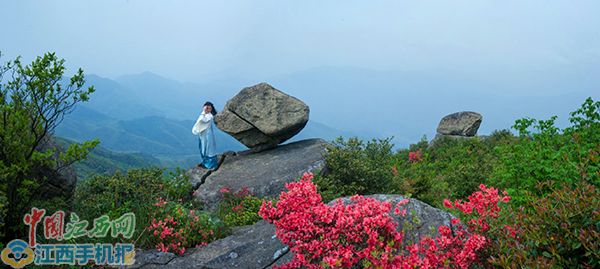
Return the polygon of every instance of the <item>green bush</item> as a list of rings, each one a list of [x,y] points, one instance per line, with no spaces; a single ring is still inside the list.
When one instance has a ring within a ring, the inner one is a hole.
[[[26,228],[22,223],[22,218],[30,209],[34,201],[42,198],[37,195],[45,190],[40,189],[48,175],[38,171],[51,170],[60,170],[78,160],[84,159],[90,149],[96,145],[97,141],[86,142],[80,145],[74,144],[61,154],[55,148],[49,148],[44,153],[40,151],[41,146],[51,138],[56,127],[74,108],[76,104],[87,101],[90,94],[94,92],[93,86],[86,89],[83,70],[78,69],[70,79],[64,79],[63,75],[65,71],[64,60],[57,57],[55,53],[47,53],[37,58],[27,65],[22,64],[20,57],[0,64],[0,131],[0,199],[2,203],[0,214],[1,241],[22,237],[27,233]]]
[[[262,204],[263,200],[251,195],[251,194],[246,187],[237,192],[233,193],[228,188],[224,188],[220,190],[224,198],[222,202],[219,205],[217,212],[218,217],[222,219],[227,227],[233,227],[254,224],[262,218],[257,214]]]
[[[393,189],[397,192],[441,207],[442,197],[448,197],[454,199],[463,199],[476,190],[480,184],[486,184],[486,180],[491,173],[498,158],[494,150],[496,146],[506,144],[511,142],[512,135],[506,131],[498,131],[487,137],[475,137],[467,139],[461,139],[446,137],[437,138],[430,146],[425,136],[419,143],[411,145],[409,149],[400,150],[396,153],[392,167],[393,173]],[[409,155],[415,153],[416,159],[411,160]]]
[[[159,251],[166,252],[172,252],[178,254],[183,254],[187,248],[201,246],[203,246],[215,240],[225,236],[225,228],[223,224],[220,220],[213,218],[207,213],[190,209],[180,203],[171,201],[167,201],[159,197],[154,205],[155,207],[150,214],[151,222],[147,228],[149,241],[149,245],[156,247]]]
[[[396,153],[392,167],[391,167],[393,176],[392,181],[392,188],[393,192],[399,193],[405,196],[415,198],[427,203],[434,203],[437,197],[449,197],[448,185],[444,182],[440,181],[436,181],[436,171],[433,164],[430,160],[430,155],[426,147],[420,147],[418,145],[411,145],[411,150],[401,150]],[[410,152],[422,154],[418,161],[409,161],[409,156]],[[424,139],[418,144],[422,144],[423,141],[428,142]]]
[[[497,148],[499,160],[490,177],[490,184],[507,190],[517,203],[523,203],[526,191],[542,196],[552,191],[547,188],[536,188],[539,183],[552,181],[553,182],[573,184],[582,181],[598,186],[600,182],[600,164],[598,155],[600,151],[600,103],[588,98],[579,110],[571,113],[570,121],[572,125],[562,130],[555,126],[556,116],[546,120],[538,120],[526,118],[517,120],[513,128],[519,132],[519,137],[517,141]]]
[[[593,185],[583,182],[573,184],[554,184],[546,182],[544,187],[552,190],[546,197],[540,198],[530,193],[526,193],[526,203],[520,208],[508,214],[518,232],[518,238],[501,237],[494,239],[505,247],[492,254],[492,261],[495,265],[506,268],[526,267],[531,268],[600,268],[600,210],[598,206],[600,202],[600,191]]]
[[[128,212],[133,212],[136,216],[136,230],[133,238],[137,238],[151,222],[151,214],[156,208],[155,203],[158,197],[182,203],[190,203],[191,184],[184,176],[164,176],[161,168],[148,168],[144,169],[133,169],[125,173],[118,172],[113,175],[97,175],[78,183],[75,194],[74,210],[82,220],[91,220],[106,214],[113,220]],[[149,246],[145,237],[140,237],[142,241],[135,243],[140,246]]]
[[[380,140],[373,139],[365,144],[357,138],[350,138],[346,141],[342,137],[338,137],[328,149],[328,153],[325,158],[326,165],[329,171],[326,175],[315,180],[319,187],[319,191],[325,194],[326,197],[333,198],[357,194],[365,195],[379,193],[388,193],[392,177],[391,165],[393,144],[390,143],[391,138]]]

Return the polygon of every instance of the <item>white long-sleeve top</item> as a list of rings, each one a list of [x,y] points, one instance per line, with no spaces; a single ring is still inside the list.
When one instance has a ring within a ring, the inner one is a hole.
[[[210,127],[213,116],[211,113],[205,113],[204,110],[198,118],[192,129],[192,133],[195,135],[199,134],[203,131]]]

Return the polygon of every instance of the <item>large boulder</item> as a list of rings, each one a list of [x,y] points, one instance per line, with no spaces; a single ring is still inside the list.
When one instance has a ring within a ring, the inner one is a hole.
[[[245,226],[234,231],[233,234],[225,238],[212,242],[204,247],[196,248],[188,252],[182,256],[175,256],[174,254],[157,252],[156,250],[147,251],[143,251],[136,253],[136,261],[134,265],[127,268],[174,268],[178,269],[193,268],[253,268],[267,268],[290,250],[279,241],[275,235],[275,226],[269,224],[265,221],[260,221],[252,226]]]
[[[309,107],[303,102],[278,90],[266,83],[261,83],[256,85],[242,89],[239,93],[227,102],[223,110],[216,115],[215,119],[215,123],[218,128],[231,135],[249,148],[256,152],[272,148],[294,136],[302,130],[308,121],[309,117]]]
[[[326,147],[327,143],[321,139],[308,139],[279,146],[273,149],[257,153],[239,153],[234,156],[227,156],[217,170],[204,177],[203,182],[194,193],[195,198],[204,204],[205,208],[211,210],[215,209],[223,195],[218,191],[225,187],[229,188],[234,192],[246,187],[257,197],[277,197],[285,188],[285,183],[292,182],[298,179],[306,172],[313,172],[324,168]],[[191,178],[200,178],[204,176],[193,176],[195,170],[190,170]],[[203,169],[198,171],[204,173]]]
[[[442,118],[437,128],[437,132],[439,135],[460,136],[465,136],[470,137],[475,136],[480,125],[482,121],[482,115],[478,113],[474,112],[470,112],[459,112],[448,115]]]

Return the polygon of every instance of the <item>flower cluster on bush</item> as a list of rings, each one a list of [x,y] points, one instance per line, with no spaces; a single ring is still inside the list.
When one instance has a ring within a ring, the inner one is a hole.
[[[236,192],[232,192],[230,188],[225,187],[219,190],[223,197],[223,199],[218,208],[217,214],[223,221],[227,227],[241,226],[254,224],[262,218],[258,214],[258,212],[262,203],[262,200],[252,195],[252,194],[247,187],[245,187]]]
[[[154,242],[156,249],[162,252],[170,252],[178,254],[183,254],[187,248],[203,246],[215,240],[224,236],[224,227],[217,221],[211,218],[208,214],[189,209],[179,203],[171,201],[167,201],[162,198],[158,198],[157,202],[154,204],[155,208],[152,213],[151,223],[147,228],[152,242]]]
[[[409,162],[414,163],[419,162],[423,160],[423,153],[420,149],[416,151],[413,151],[409,152],[408,159],[409,157]]]
[[[390,214],[406,215],[402,207],[408,200],[403,201],[393,206],[387,202],[382,202],[357,195],[350,198],[351,203],[346,205],[339,199],[331,206],[324,204],[312,181],[313,175],[306,172],[300,181],[286,184],[287,192],[282,193],[276,205],[271,202],[264,202],[259,213],[264,219],[276,225],[276,234],[281,241],[289,246],[294,255],[293,260],[280,268],[350,268],[357,265],[369,268],[431,268],[446,267],[467,268],[480,260],[478,255],[489,243],[489,239],[480,233],[489,230],[488,219],[497,217],[499,210],[498,203],[508,201],[507,196],[500,196],[495,189],[482,186],[480,191],[472,195],[467,202],[457,201],[453,204],[467,214],[478,213],[476,220],[467,222],[468,231],[461,226],[458,219],[453,219],[454,231],[445,225],[438,228],[439,234],[436,238],[424,237],[419,243],[408,246],[403,245],[403,232],[396,230],[397,225]]]

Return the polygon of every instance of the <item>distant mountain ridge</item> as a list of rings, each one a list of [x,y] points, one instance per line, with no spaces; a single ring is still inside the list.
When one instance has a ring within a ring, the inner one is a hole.
[[[197,98],[198,85],[179,83],[151,73],[143,73],[138,75],[124,76],[114,80],[93,75],[87,76],[87,85],[94,85],[96,92],[91,95],[89,102],[78,105],[73,112],[66,117],[56,131],[57,136],[77,142],[99,138],[104,160],[111,157],[122,158],[121,154],[140,154],[134,158],[147,160],[150,165],[160,165],[172,168],[177,166],[186,167],[192,166],[199,162],[197,137],[190,132],[203,103],[192,100]],[[318,122],[310,121],[301,132],[289,142],[309,138],[319,137],[330,141],[339,136],[349,136],[351,133],[341,131]],[[217,152],[236,151],[247,149],[234,138],[217,129]],[[207,92],[206,96],[213,94],[215,99],[207,98],[206,100],[222,100],[232,97],[216,90]],[[107,163],[97,163],[101,167]],[[219,99],[215,95],[222,95]]]
[[[209,81],[194,83],[183,83],[149,72],[123,76],[113,79],[92,75],[86,76],[87,84],[96,86],[96,92],[90,96],[90,101],[79,105],[57,130],[57,135],[78,141],[94,138],[100,138],[102,145],[108,149],[120,152],[139,152],[149,154],[166,162],[188,164],[197,159],[197,141],[190,131],[192,125],[205,101],[212,101],[218,110],[242,88],[264,81],[308,104],[311,109],[309,124],[290,141],[318,137],[329,141],[339,136],[357,136],[363,139],[394,137],[396,148],[406,146],[417,141],[425,134],[431,139],[435,134],[435,128],[443,116],[459,111],[477,111],[483,115],[483,120],[479,133],[484,134],[513,124],[516,119],[525,116],[543,119],[558,114],[557,125],[566,124],[571,107],[576,107],[588,96],[599,98],[587,85],[599,79],[595,78],[585,78],[587,84],[577,85],[575,90],[558,95],[537,96],[511,95],[500,95],[507,82],[503,82],[502,78],[483,78],[452,74],[410,71],[384,71],[347,67],[329,67],[315,68],[280,76],[251,79],[231,77],[216,77]],[[544,87],[556,93],[568,86],[567,75],[557,76],[529,83],[518,87]],[[229,136],[218,131],[218,151],[245,149],[242,145]],[[491,94],[480,89],[491,89]]]
[[[121,171],[124,172],[132,168],[139,168],[155,166],[163,167],[164,163],[148,154],[140,153],[120,153],[112,151],[101,146],[98,146],[91,151],[85,160],[75,163],[73,166],[78,176],[78,180],[83,180],[95,174],[111,174],[117,171]],[[75,142],[74,141],[58,137],[56,139],[57,143],[64,148],[68,148],[68,145]]]

